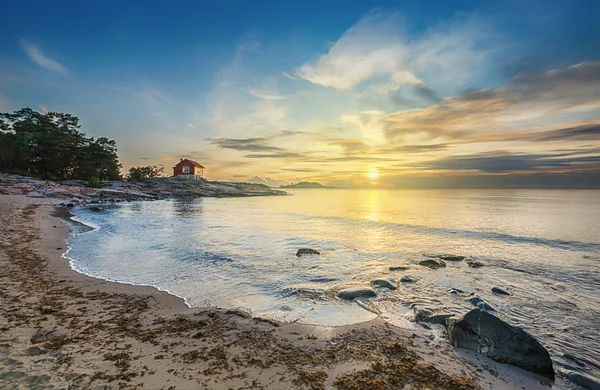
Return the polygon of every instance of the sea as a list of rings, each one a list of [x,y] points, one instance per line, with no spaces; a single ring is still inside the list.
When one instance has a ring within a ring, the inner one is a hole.
[[[98,278],[130,284],[152,286],[183,298],[189,307],[214,307],[244,310],[256,316],[287,322],[334,326],[363,322],[379,317],[399,327],[414,328],[414,308],[427,308],[436,313],[465,313],[474,307],[467,299],[474,294],[492,304],[498,317],[531,333],[550,351],[556,370],[578,371],[600,379],[600,190],[403,190],[381,189],[289,189],[287,196],[232,198],[204,198],[125,203],[102,206],[101,210],[88,207],[77,208],[73,219],[93,228],[85,231],[74,229],[66,257],[76,271]],[[346,287],[369,287],[374,279],[399,279],[406,275],[416,278],[417,283],[399,283],[398,289],[376,288],[378,297],[353,301],[340,300],[335,293]],[[434,270],[417,264],[425,258],[442,254],[466,256],[464,261],[446,261],[447,267]],[[321,255],[295,256],[299,248],[319,249]],[[576,388],[560,378],[553,388]],[[510,295],[493,294],[492,287],[503,287]],[[471,268],[466,261],[478,261],[483,267]],[[390,271],[390,266],[407,268]]]

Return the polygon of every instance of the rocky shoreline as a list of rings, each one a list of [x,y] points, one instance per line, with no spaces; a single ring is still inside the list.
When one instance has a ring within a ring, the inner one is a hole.
[[[261,184],[234,182],[223,182],[203,180],[189,180],[169,177],[153,178],[133,182],[129,181],[116,181],[102,182],[100,188],[90,188],[87,182],[74,180],[58,182],[45,181],[33,178],[8,174],[0,174],[0,195],[24,195],[31,198],[49,198],[66,199],[73,205],[84,203],[97,203],[151,200],[192,197],[238,197],[261,196],[277,196],[288,195],[285,191],[277,190]]]

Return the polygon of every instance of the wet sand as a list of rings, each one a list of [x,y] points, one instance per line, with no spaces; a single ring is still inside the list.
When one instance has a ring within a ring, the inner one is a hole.
[[[73,271],[61,256],[66,249],[69,226],[60,219],[57,199],[33,199],[22,196],[0,196],[0,388],[139,389],[415,389],[549,389],[543,378],[516,368],[499,364],[470,352],[453,350],[441,331],[439,338],[426,329],[408,330],[392,326],[379,319],[356,325],[340,327],[324,327],[294,324],[283,324],[252,317],[243,312],[217,309],[190,309],[178,298],[154,288],[114,283],[92,278]]]

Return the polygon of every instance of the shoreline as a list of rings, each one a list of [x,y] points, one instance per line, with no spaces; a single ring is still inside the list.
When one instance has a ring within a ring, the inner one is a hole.
[[[37,199],[8,195],[0,197],[0,231],[2,238],[0,249],[1,280],[6,289],[0,295],[3,305],[0,314],[2,337],[0,341],[0,379],[14,385],[33,382],[44,388],[60,387],[83,388],[88,387],[174,389],[201,388],[211,389],[246,388],[286,389],[293,388],[372,388],[386,378],[386,383],[410,384],[415,388],[465,389],[482,388],[548,389],[548,382],[536,375],[510,366],[500,364],[470,352],[454,350],[445,338],[432,338],[423,329],[410,330],[394,327],[380,318],[359,324],[336,327],[280,323],[250,316],[238,310],[187,307],[184,299],[153,287],[126,284],[99,279],[77,272],[62,255],[69,235],[69,225],[54,208],[61,199]],[[406,373],[401,379],[396,376],[398,370]]]

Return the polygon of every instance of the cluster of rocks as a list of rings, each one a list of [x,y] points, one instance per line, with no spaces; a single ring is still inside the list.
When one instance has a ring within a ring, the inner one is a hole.
[[[276,190],[262,184],[208,181],[204,180],[189,180],[177,178],[152,178],[134,182],[126,181],[118,181],[102,182],[102,188],[90,188],[85,181],[72,180],[59,182],[45,181],[17,175],[0,174],[0,195],[24,195],[35,198],[51,198],[76,199],[80,202],[97,203],[150,200],[187,197],[233,197],[287,195],[284,191]]]
[[[472,350],[498,362],[508,364],[554,379],[555,374],[549,353],[536,338],[529,334],[521,328],[510,325],[493,314],[497,311],[492,305],[482,298],[474,294],[469,294],[457,289],[452,289],[456,294],[467,295],[466,300],[476,307],[463,315],[457,315],[453,313],[436,313],[430,309],[413,306],[410,315],[411,320],[423,324],[427,328],[432,329],[427,324],[432,324],[444,326],[448,334],[451,344],[455,347]],[[372,287],[359,287],[345,288],[337,292],[337,297],[344,300],[351,300],[377,297],[377,289],[397,290],[400,283],[417,283],[420,279],[409,275],[403,275],[399,281],[391,279],[376,279],[371,281]],[[446,261],[456,262],[466,260],[464,256],[443,254],[430,256],[418,262],[419,265],[434,269],[446,267]],[[297,252],[297,256],[321,254],[319,251],[309,248],[302,248]],[[502,295],[511,295],[508,291],[500,287],[493,287],[491,292]],[[405,271],[411,268],[406,266],[391,266],[389,271]],[[484,265],[473,260],[469,267],[477,268]],[[584,381],[588,379],[580,376],[576,380]]]

